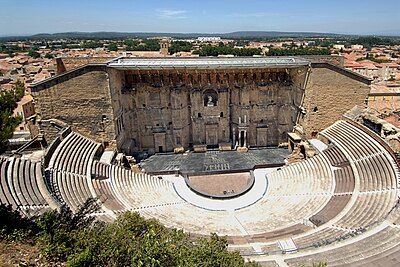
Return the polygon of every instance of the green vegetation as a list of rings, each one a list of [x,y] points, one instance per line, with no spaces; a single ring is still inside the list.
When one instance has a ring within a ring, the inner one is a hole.
[[[156,51],[160,50],[160,46],[159,41],[158,39],[143,39],[142,41],[130,39],[124,41],[125,47],[126,45],[126,50],[131,51]]]
[[[32,237],[32,236],[36,231],[34,225],[31,220],[21,217],[20,213],[16,211],[13,211],[11,205],[7,206],[2,204],[0,206],[0,218],[1,216],[0,225],[0,240],[13,241],[22,241]]]
[[[311,43],[309,45],[310,47],[315,46],[326,47],[326,48],[330,47],[334,44],[336,44],[338,40],[334,39],[328,39],[322,38],[324,39],[313,39]]]
[[[26,52],[26,49],[18,46],[16,45],[10,45],[0,44],[0,53],[8,54],[10,57],[14,56],[15,53],[20,52]]]
[[[44,57],[48,59],[50,59],[54,58],[54,55],[47,53],[46,53]]]
[[[38,51],[34,49],[30,49],[28,53],[29,56],[35,58],[39,58],[40,56],[41,55],[37,52]]]
[[[118,51],[118,47],[116,43],[111,43],[108,45],[108,49],[111,51]]]
[[[146,220],[137,213],[129,212],[120,215],[115,222],[108,224],[96,221],[89,215],[99,209],[95,199],[89,199],[75,215],[64,205],[60,211],[53,211],[47,212],[37,218],[27,219],[22,218],[17,212],[13,212],[11,208],[0,204],[0,239],[6,242],[30,239],[40,250],[47,264],[67,263],[69,267],[88,266],[232,266],[260,266],[253,262],[246,263],[238,252],[228,252],[226,239],[213,234],[208,238],[194,238],[180,230],[166,228],[154,219]]]
[[[173,41],[169,49],[170,54],[173,54],[179,52],[190,52],[192,48],[192,46],[190,42],[180,41]]]
[[[80,44],[80,47],[83,48],[89,48],[93,49],[95,48],[99,48],[103,47],[103,44],[101,42],[95,41],[86,41],[88,42],[84,42]]]
[[[14,86],[12,90],[5,90],[0,88],[0,153],[5,151],[6,147],[7,147],[8,139],[11,138],[15,128],[21,121],[21,117],[12,117],[13,111],[17,107],[17,102],[21,100],[24,95],[25,91],[25,87],[23,82],[17,81]]]
[[[360,44],[364,46],[365,47],[370,48],[370,47],[382,45],[387,46],[399,45],[400,43],[400,39],[398,38],[391,38],[377,37],[369,36],[365,36],[363,37],[359,37],[351,40],[350,43],[353,44]]]
[[[139,45],[141,43],[139,42],[141,41],[132,39],[128,39],[124,41],[124,45],[127,47],[135,47]]]
[[[245,46],[249,45],[250,41],[246,40],[238,40],[235,42],[235,46]]]
[[[287,56],[306,55],[330,55],[331,53],[329,49],[321,48],[323,49],[315,48],[270,48],[268,54],[268,56]]]
[[[197,54],[201,56],[210,56],[227,55],[242,56],[246,56],[261,55],[262,51],[260,48],[235,48],[231,45],[225,45],[221,42],[218,46],[206,45],[202,46],[200,50],[197,50],[192,53]]]
[[[358,58],[356,61],[370,60],[377,63],[389,63],[392,61],[390,60],[382,59],[378,59],[376,58],[372,55],[368,53],[367,53],[366,57]]]

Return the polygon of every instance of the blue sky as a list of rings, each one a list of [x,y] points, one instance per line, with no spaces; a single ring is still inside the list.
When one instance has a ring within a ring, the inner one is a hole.
[[[219,33],[237,31],[303,31],[366,34],[393,34],[400,35],[400,0],[383,0],[379,1],[361,0],[310,0],[275,0],[203,0],[199,1],[135,0],[68,0],[0,0],[0,35],[47,33],[75,31],[166,32],[190,32]]]

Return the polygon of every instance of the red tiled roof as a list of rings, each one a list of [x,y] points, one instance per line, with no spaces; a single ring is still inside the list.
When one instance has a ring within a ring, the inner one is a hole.
[[[357,68],[363,67],[362,65],[355,61],[347,60],[345,60],[344,65],[344,67]]]
[[[391,116],[384,118],[385,121],[393,125],[398,128],[400,128],[400,124],[399,117],[395,115],[391,115]]]

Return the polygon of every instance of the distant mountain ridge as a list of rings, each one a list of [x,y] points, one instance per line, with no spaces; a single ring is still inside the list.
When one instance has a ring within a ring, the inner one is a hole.
[[[370,35],[358,35],[331,33],[307,32],[294,32],[272,31],[238,31],[226,33],[180,33],[146,32],[115,32],[101,31],[99,32],[73,32],[51,33],[41,33],[32,35],[18,36],[6,36],[0,37],[0,40],[24,40],[29,39],[33,40],[42,39],[112,39],[135,38],[167,37],[178,38],[196,38],[200,36],[208,37],[215,36],[228,39],[251,38],[263,38],[296,37],[310,38],[313,37],[344,37],[367,36],[372,36]]]
[[[152,32],[110,32],[102,31],[100,32],[65,32],[48,34],[50,33],[41,33],[32,35],[20,36],[8,36],[0,37],[0,39],[20,40],[27,39],[61,39],[65,38],[70,39],[110,39],[133,38],[169,37],[176,38],[196,38],[200,36],[208,37],[215,36],[223,38],[251,38],[274,37],[330,37],[347,36],[343,34],[310,32],[292,32],[270,31],[239,31],[227,33],[174,33]]]

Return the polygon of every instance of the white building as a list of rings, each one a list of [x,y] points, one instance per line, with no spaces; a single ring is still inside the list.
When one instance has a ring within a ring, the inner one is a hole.
[[[221,41],[221,38],[219,37],[198,37],[197,40],[201,42],[217,42]]]
[[[338,50],[343,49],[346,47],[342,44],[334,44],[333,47],[335,49],[340,49]]]
[[[363,45],[355,44],[356,45],[351,45],[351,49],[354,50],[362,50],[363,49]]]

